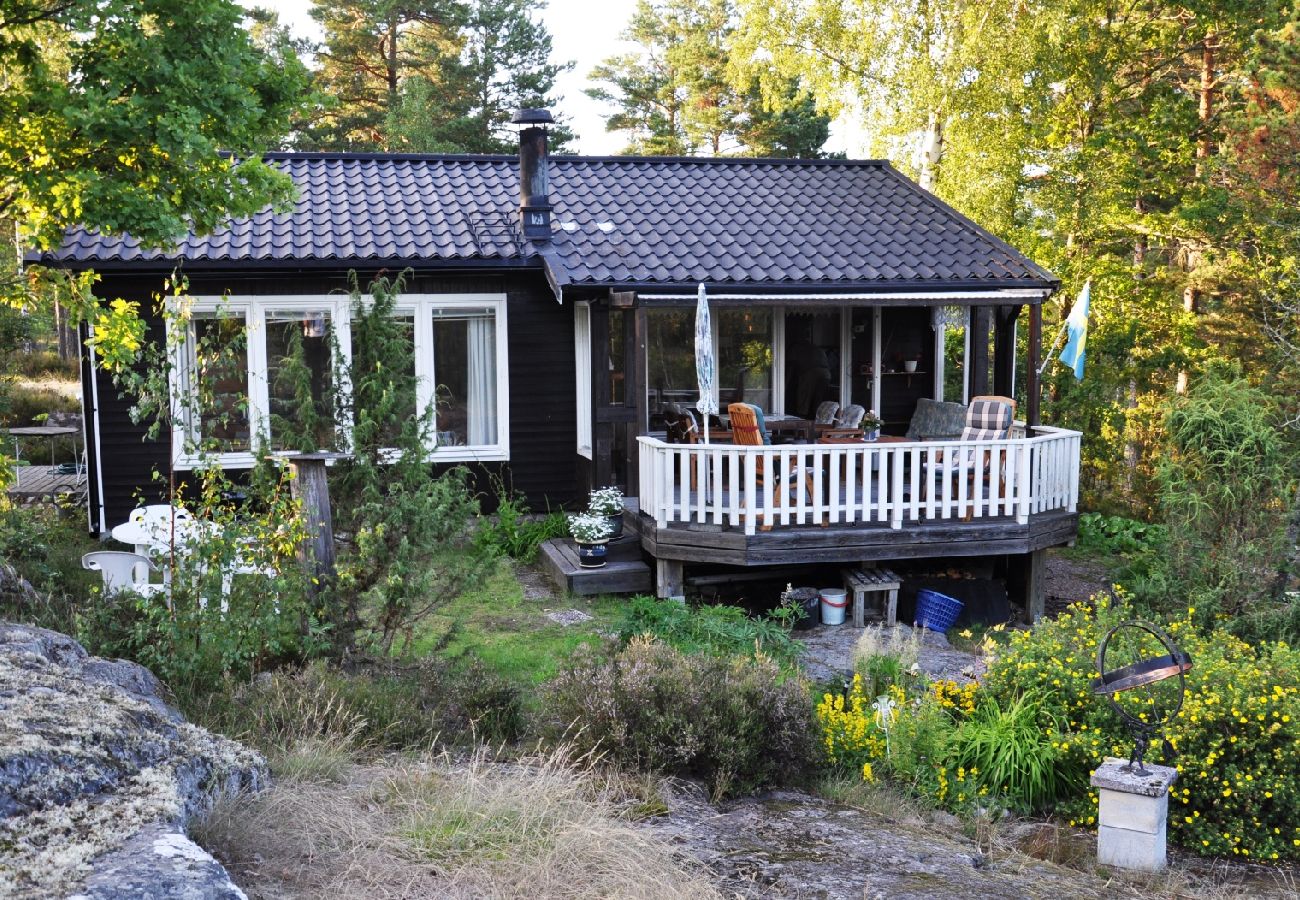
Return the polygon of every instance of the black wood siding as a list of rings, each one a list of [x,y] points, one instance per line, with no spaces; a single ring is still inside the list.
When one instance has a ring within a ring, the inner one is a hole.
[[[558,304],[539,273],[475,276],[453,276],[417,272],[407,278],[406,293],[506,293],[509,361],[510,461],[469,465],[488,509],[493,506],[491,491],[493,475],[521,494],[537,509],[571,503],[579,492],[575,467],[576,445],[575,377],[572,306]],[[146,439],[147,424],[132,424],[129,413],[134,399],[123,396],[107,373],[98,370],[98,423],[91,415],[90,369],[82,367],[88,430],[98,426],[99,449],[94,448],[95,436],[90,434],[92,532],[98,527],[99,484],[102,478],[104,515],[108,528],[123,521],[140,501],[155,502],[165,496],[169,466],[169,435],[164,432],[156,442]],[[233,271],[189,275],[189,293],[196,295],[254,295],[347,293],[347,271]],[[121,298],[136,301],[147,312],[150,341],[161,341],[163,324],[154,311],[156,294],[163,290],[163,274],[106,273],[96,292],[105,299]],[[363,289],[376,272],[359,272]]]

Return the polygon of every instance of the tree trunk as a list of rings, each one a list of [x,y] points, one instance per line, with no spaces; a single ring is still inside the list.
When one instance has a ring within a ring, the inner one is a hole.
[[[1210,124],[1214,111],[1215,74],[1217,39],[1215,34],[1207,34],[1201,52],[1200,93],[1198,109],[1199,131],[1195,155],[1197,160],[1195,170],[1198,181],[1207,176],[1204,161],[1210,157],[1214,150]],[[1183,290],[1183,309],[1194,318],[1199,312],[1199,290],[1190,283]],[[1179,369],[1175,389],[1179,395],[1187,393],[1189,385],[1189,372],[1185,369]],[[1199,261],[1199,252],[1193,248],[1186,250],[1186,269],[1190,278]]]
[[[931,111],[929,120],[921,150],[919,184],[924,189],[933,193],[937,183],[943,152],[943,131],[942,122],[937,111]]]

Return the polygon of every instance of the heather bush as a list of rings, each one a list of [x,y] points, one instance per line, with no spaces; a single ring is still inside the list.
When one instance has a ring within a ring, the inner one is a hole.
[[[427,750],[437,743],[451,744],[498,743],[518,740],[524,725],[521,698],[517,688],[476,665],[457,672],[441,661],[429,659],[410,666],[380,665],[348,672],[319,661],[297,670],[284,669],[245,683],[227,682],[224,690],[204,696],[186,710],[201,724],[249,743],[274,757],[302,743],[340,745],[352,750]]]
[[[805,780],[816,767],[813,708],[807,685],[765,656],[739,657],[689,655],[650,637],[639,637],[607,661],[579,658],[550,685],[549,706],[555,729],[568,733],[580,750],[603,753],[618,764],[631,769],[698,777],[704,779],[716,797]]]

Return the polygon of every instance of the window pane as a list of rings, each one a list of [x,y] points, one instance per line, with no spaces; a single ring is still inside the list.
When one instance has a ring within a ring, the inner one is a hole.
[[[688,310],[647,310],[647,388],[652,427],[663,428],[662,410],[665,403],[694,404],[698,399],[698,382],[696,378],[694,347],[695,311],[693,307]]]
[[[719,408],[724,411],[729,403],[744,402],[756,405],[768,412],[772,411],[772,312],[768,310],[714,309],[712,313],[717,332]]]
[[[332,317],[325,311],[273,311],[266,314],[266,339],[272,449],[310,451],[334,447],[336,440],[333,395],[332,349],[334,337]]]
[[[494,445],[497,441],[497,423],[496,338],[494,317],[489,310],[443,310],[434,310],[433,327],[433,349],[436,390],[435,425],[438,447]]]
[[[840,400],[840,328],[841,316],[839,310],[797,311],[787,311],[785,322],[786,338],[785,413],[812,419],[819,404],[828,400]]]
[[[197,413],[197,429],[191,429],[191,437],[199,442],[202,449],[212,452],[246,452],[251,450],[251,430],[249,422],[247,333],[244,315],[220,315],[216,313],[196,313],[192,322],[191,370],[195,377],[187,402],[195,405],[189,412],[192,418]]]
[[[415,319],[413,313],[399,313],[385,319],[367,313],[353,317],[351,332],[351,400],[354,426],[353,437],[357,447],[396,448],[404,427],[418,427],[418,403],[415,361]],[[355,414],[357,409],[365,409],[368,414],[364,417]]]

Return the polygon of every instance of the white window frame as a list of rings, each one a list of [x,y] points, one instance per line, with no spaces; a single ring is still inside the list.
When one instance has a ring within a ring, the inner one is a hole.
[[[575,302],[574,318],[576,385],[576,448],[577,454],[590,460],[593,456],[592,413],[593,357],[591,335],[591,311],[589,302]]]
[[[268,371],[265,336],[267,311],[324,310],[330,314],[337,345],[337,363],[346,371],[351,361],[351,299],[345,295],[262,295],[254,296],[196,296],[183,300],[190,313],[224,313],[243,316],[248,334],[247,349],[249,419],[253,450],[203,456],[187,451],[189,424],[183,394],[189,383],[186,346],[172,347],[173,458],[176,469],[192,469],[207,459],[230,469],[251,468],[265,451],[258,440],[270,431]],[[418,409],[426,409],[434,402],[436,390],[433,344],[434,309],[491,309],[494,317],[497,417],[497,439],[493,444],[455,447],[436,447],[436,414],[428,448],[431,462],[509,461],[509,380],[507,306],[505,294],[402,294],[393,312],[415,317],[415,360]],[[350,434],[339,435],[346,446]],[[341,425],[350,433],[349,422]]]

